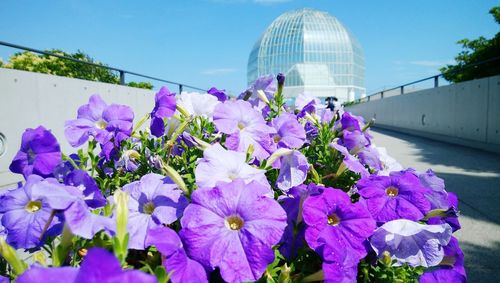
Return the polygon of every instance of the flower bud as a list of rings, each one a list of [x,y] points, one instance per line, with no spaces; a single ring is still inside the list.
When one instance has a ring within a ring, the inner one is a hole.
[[[265,91],[263,91],[259,89],[258,91],[257,89],[257,96],[260,97],[258,98],[264,102],[264,103],[269,104],[269,101],[267,97],[264,92]]]
[[[0,255],[10,264],[14,271],[17,275],[21,274],[26,270],[27,266],[23,261],[18,258],[16,252],[14,248],[7,244],[4,238],[0,237]]]
[[[268,158],[267,163],[267,164],[271,165],[280,157],[288,155],[294,152],[293,151],[293,150],[285,148],[281,148],[277,150]]]
[[[114,192],[114,200],[116,207],[116,235],[118,239],[123,240],[127,232],[128,216],[129,212],[128,207],[128,201],[129,197],[128,193],[127,193],[119,189]]]

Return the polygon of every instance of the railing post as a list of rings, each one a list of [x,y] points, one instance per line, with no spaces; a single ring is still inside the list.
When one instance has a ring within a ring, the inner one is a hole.
[[[384,97],[384,91],[381,91],[380,94],[382,100]]]
[[[439,87],[439,76],[435,76],[434,79],[434,85],[435,89],[437,87]]]
[[[404,94],[404,86],[401,86],[400,89],[400,94]]]
[[[181,94],[183,90],[183,85],[181,84],[179,84],[179,94]]]
[[[125,72],[123,71],[119,71],[120,77],[120,83],[121,85],[125,85]]]

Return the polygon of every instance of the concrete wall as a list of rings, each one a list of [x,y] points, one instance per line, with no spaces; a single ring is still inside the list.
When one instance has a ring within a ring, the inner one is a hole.
[[[486,78],[419,91],[372,101],[351,106],[346,109],[367,119],[376,118],[375,126],[386,128],[434,139],[463,145],[500,153],[500,75]]]
[[[89,81],[0,68],[0,133],[5,139],[5,151],[0,157],[0,187],[17,182],[23,179],[21,175],[10,173],[8,167],[19,148],[22,134],[26,128],[34,128],[40,125],[52,130],[59,142],[63,151],[68,154],[75,151],[68,143],[64,137],[64,122],[71,119],[75,119],[77,115],[77,110],[80,105],[87,103],[89,97],[93,94],[99,94],[108,104],[115,103],[128,105],[133,108],[135,115],[134,121],[141,119],[146,113],[151,111],[154,105],[154,91],[116,85]]]

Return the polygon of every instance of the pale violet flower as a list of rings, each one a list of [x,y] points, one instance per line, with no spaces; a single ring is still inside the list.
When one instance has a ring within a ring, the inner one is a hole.
[[[197,166],[195,170],[196,182],[199,187],[206,188],[211,188],[216,186],[217,182],[231,182],[238,178],[243,180],[247,184],[253,181],[256,181],[270,188],[270,186],[266,178],[265,173],[267,171],[253,167],[246,163],[246,154],[243,152],[238,152],[225,149],[218,143],[211,146],[204,151],[204,157],[197,161]]]
[[[177,103],[181,106],[191,115],[198,116],[202,116],[206,118],[212,118],[215,106],[220,103],[216,97],[210,94],[206,93],[200,94],[201,93],[196,93],[182,92],[177,98]]]
[[[395,266],[400,266],[406,263],[411,266],[420,266],[429,267],[438,265],[443,259],[444,255],[444,251],[443,247],[447,245],[451,238],[452,230],[448,224],[434,225],[426,225],[404,219],[398,219],[386,223],[377,229],[372,236],[370,240],[371,245],[379,257],[382,257],[384,252],[388,252],[393,260],[396,260]]]
[[[399,163],[392,157],[388,155],[386,148],[382,147],[378,147],[374,146],[377,151],[378,152],[380,161],[382,165],[382,170],[379,170],[377,174],[383,176],[389,176],[389,173],[395,171],[399,171],[403,170],[403,166]]]
[[[295,109],[301,110],[308,104],[312,101],[317,105],[321,105],[321,101],[317,98],[314,96],[307,93],[302,93],[298,95],[295,100]],[[327,106],[323,107],[326,108],[326,107]]]

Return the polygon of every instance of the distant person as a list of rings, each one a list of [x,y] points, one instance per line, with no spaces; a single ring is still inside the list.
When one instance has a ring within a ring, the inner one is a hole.
[[[339,100],[335,97],[327,97],[325,101],[327,106],[325,106],[333,112],[337,107],[338,109],[337,101]]]

